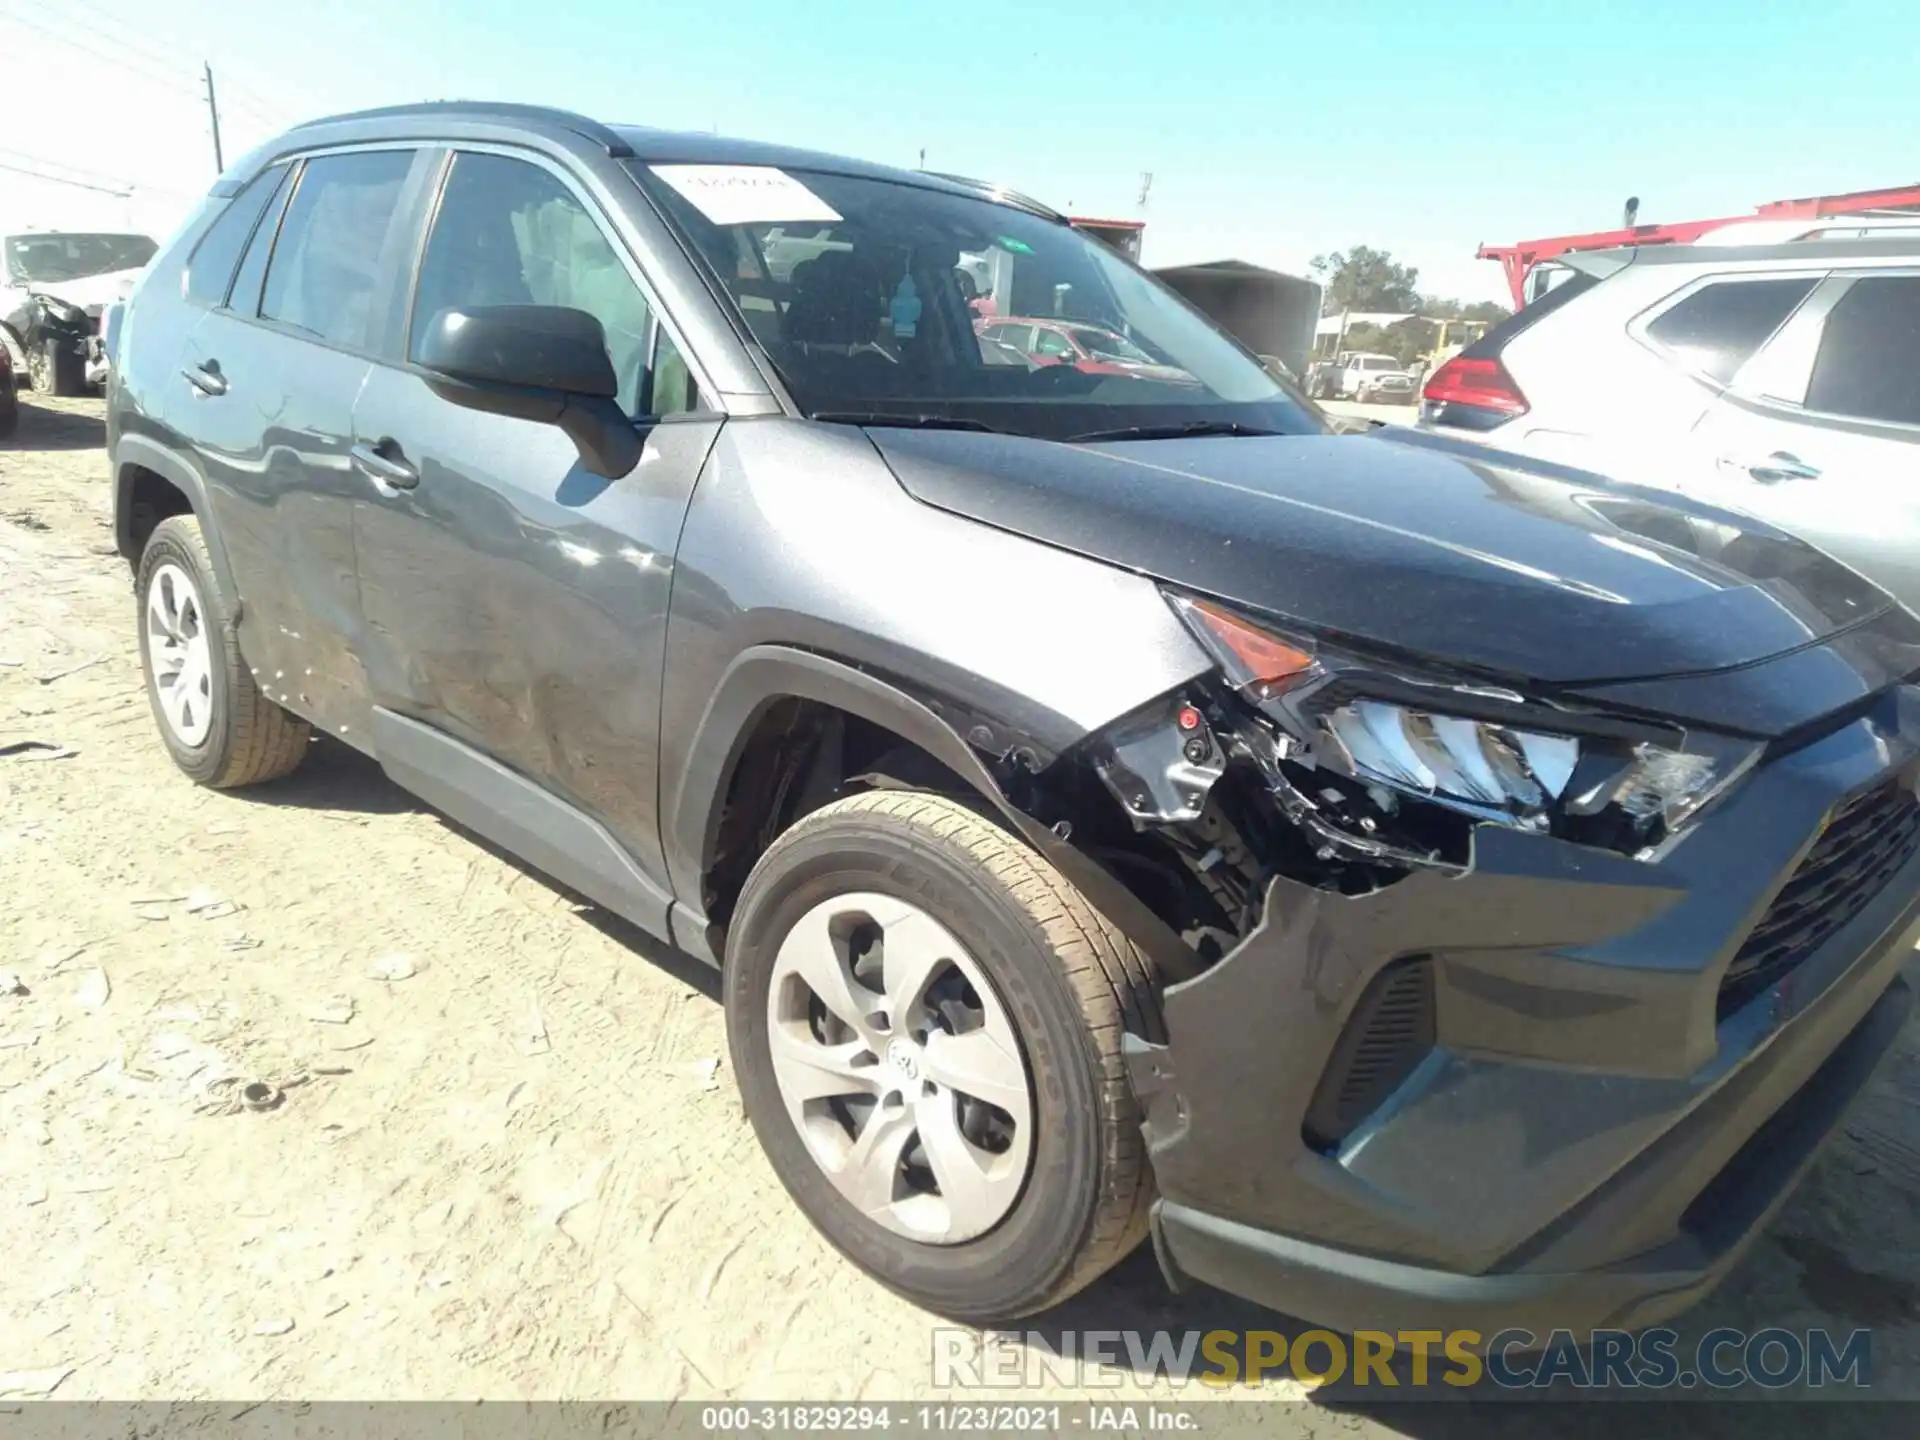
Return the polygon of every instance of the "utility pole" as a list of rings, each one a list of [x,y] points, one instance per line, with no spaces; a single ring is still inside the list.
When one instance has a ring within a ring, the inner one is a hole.
[[[1141,185],[1136,206],[1143,214],[1147,208],[1149,195],[1154,177],[1152,172],[1141,172]]]
[[[211,125],[211,132],[217,173],[223,173],[224,169],[218,109],[213,76],[210,63],[203,63],[203,67]]]

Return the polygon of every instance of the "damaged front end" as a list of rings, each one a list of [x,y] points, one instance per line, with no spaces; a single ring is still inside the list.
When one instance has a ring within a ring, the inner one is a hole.
[[[1269,883],[1275,877],[1348,896],[1367,895],[1420,871],[1462,875],[1473,866],[1474,830],[1482,824],[1551,837],[1638,859],[1657,860],[1711,804],[1734,786],[1761,754],[1759,745],[1552,703],[1483,681],[1431,676],[1296,636],[1282,636],[1210,601],[1175,593],[1169,601],[1220,667],[1216,677],[1159,700],[1106,728],[1085,757],[1143,842],[1176,859],[1211,905],[1211,914],[1163,914],[1193,945],[1203,968],[1257,928]]]
[[[89,380],[89,363],[96,354],[101,306],[84,307],[52,293],[31,290],[12,323],[21,337],[30,380],[35,389],[44,393],[72,394]]]
[[[1625,714],[1274,631],[1242,614],[1184,594],[1172,600],[1219,669],[1103,728],[1076,756],[1113,818],[1089,854],[1128,879],[1155,855],[1185,883],[1135,888],[1192,947],[1196,973],[1162,977],[1164,1037],[1128,1034],[1125,1055],[1157,1184],[1154,1243],[1170,1280],[1198,1279],[1343,1329],[1652,1324],[1712,1286],[1781,1201],[1895,1037],[1910,1000],[1897,977],[1920,924],[1920,690],[1858,663],[1865,696],[1771,744]],[[1740,693],[1752,676],[1701,681]]]

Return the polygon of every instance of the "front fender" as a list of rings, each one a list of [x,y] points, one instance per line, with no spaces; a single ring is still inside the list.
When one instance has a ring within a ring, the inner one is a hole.
[[[741,652],[727,669],[700,722],[663,828],[665,858],[675,894],[683,898],[675,907],[675,936],[684,943],[707,928],[706,918],[695,907],[701,895],[704,865],[717,837],[727,785],[749,735],[768,706],[787,698],[827,704],[872,722],[914,744],[951,769],[997,810],[1008,827],[1044,856],[1166,973],[1181,974],[1190,964],[1190,955],[1180,937],[1112,876],[1012,802],[979,753],[932,704],[885,679],[833,658],[781,645],[758,645]]]

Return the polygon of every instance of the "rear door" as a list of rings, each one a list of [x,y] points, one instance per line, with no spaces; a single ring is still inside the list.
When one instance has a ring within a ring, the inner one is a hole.
[[[268,696],[354,743],[364,743],[368,691],[360,662],[361,622],[352,545],[352,505],[363,487],[349,464],[353,407],[375,355],[392,329],[397,217],[418,152],[405,146],[317,154],[292,167],[255,229],[224,303],[210,311],[192,334],[180,378],[194,397],[190,435],[203,467],[211,507],[242,607],[239,634],[243,653]]]
[[[1704,497],[1753,512],[1820,545],[1877,580],[1910,605],[1920,604],[1920,270],[1828,277],[1787,328],[1747,366],[1705,416],[1693,437],[1697,480],[1689,488]]]
[[[633,473],[612,482],[582,468],[572,442],[558,427],[456,407],[434,395],[403,345],[399,359],[373,367],[354,414],[355,446],[362,468],[354,538],[367,630],[366,661],[375,704],[451,737],[529,779],[604,825],[642,867],[660,876],[656,768],[665,626],[679,533],[695,483],[722,423],[706,381],[596,200],[559,163],[528,153],[463,146],[451,153],[420,254],[409,316],[414,341],[441,310],[505,304],[557,305],[585,310],[601,321],[621,388],[618,402],[645,436],[643,456]]]

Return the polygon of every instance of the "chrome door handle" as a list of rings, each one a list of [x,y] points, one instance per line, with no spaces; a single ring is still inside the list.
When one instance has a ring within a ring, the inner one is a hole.
[[[181,373],[199,396],[216,397],[226,394],[229,387],[216,362],[208,361],[203,366],[184,368]]]
[[[1752,480],[1768,484],[1791,480],[1810,480],[1820,478],[1821,470],[1784,451],[1776,451],[1760,460],[1745,460],[1730,456],[1722,457],[1720,462],[1723,467],[1744,470]]]
[[[393,447],[391,441],[384,440],[375,444],[356,444],[351,447],[351,456],[355,464],[379,485],[396,490],[412,489],[419,484],[419,473],[410,465],[383,452],[382,447]]]

